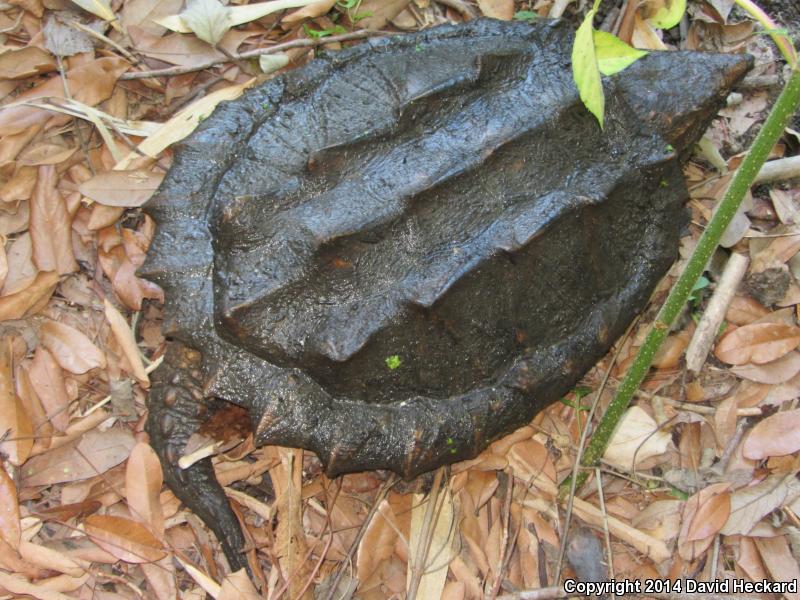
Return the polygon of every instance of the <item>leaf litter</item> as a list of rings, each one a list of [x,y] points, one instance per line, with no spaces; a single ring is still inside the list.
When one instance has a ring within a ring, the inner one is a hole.
[[[323,39],[355,28],[416,29],[478,13],[504,19],[576,13],[578,3],[543,0],[537,2],[428,0],[250,3],[132,0],[116,3],[83,0],[56,14],[35,2],[12,3],[0,10],[0,23],[6,35],[0,54],[0,240],[0,454],[0,589],[37,598],[65,598],[144,585],[146,598],[196,597],[207,591],[217,598],[403,597],[484,598],[553,585],[563,533],[563,507],[555,502],[556,486],[571,472],[587,411],[608,371],[612,390],[639,345],[648,319],[587,375],[579,388],[476,458],[406,485],[372,472],[328,480],[311,453],[228,442],[214,459],[218,476],[245,522],[258,590],[244,572],[226,575],[217,543],[163,485],[160,466],[142,430],[149,373],[158,364],[164,341],[160,329],[162,290],[137,277],[155,227],[139,210],[156,188],[171,160],[170,147],[191,132],[220,102],[234,98],[271,73],[301,65],[313,56],[315,44],[330,52],[343,44]],[[797,212],[800,190],[788,181],[753,190],[754,200],[729,248],[752,259],[703,368],[695,375],[684,371],[683,354],[720,275],[712,260],[707,290],[699,294],[648,378],[602,466],[601,495],[594,480],[574,500],[573,510],[582,534],[609,540],[615,577],[639,578],[691,576],[789,579],[798,576],[795,541],[800,499],[797,475],[800,470],[800,351]],[[775,56],[744,21],[733,22],[730,1],[689,2],[691,17],[684,41],[653,27],[679,3],[656,0],[609,21],[609,29],[638,48],[747,49],[760,57],[760,75],[776,74]],[[716,166],[695,158],[686,168],[693,222],[684,244],[691,247],[724,191],[725,174],[737,165],[752,128],[762,122],[770,91],[755,87],[723,111],[707,138]],[[602,570],[604,544],[572,546],[561,576]],[[277,54],[262,54],[261,67],[235,55],[286,42],[303,43]],[[123,391],[138,418],[128,421],[116,401]],[[797,151],[797,141],[789,136],[774,152],[776,158]],[[171,77],[147,76],[169,64],[188,68]],[[658,303],[672,277],[653,296]]]

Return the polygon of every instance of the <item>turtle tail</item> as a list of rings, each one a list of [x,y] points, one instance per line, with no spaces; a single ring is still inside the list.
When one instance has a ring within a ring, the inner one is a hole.
[[[244,568],[250,570],[242,550],[245,542],[242,530],[225,494],[215,475],[210,459],[204,459],[185,469],[181,468],[178,463],[188,439],[208,416],[213,401],[205,399],[202,390],[199,353],[178,342],[168,342],[164,363],[154,372],[150,394],[148,419],[146,427],[152,444],[162,463],[166,483],[179,499],[205,522],[214,532],[221,545],[230,567],[234,571]]]

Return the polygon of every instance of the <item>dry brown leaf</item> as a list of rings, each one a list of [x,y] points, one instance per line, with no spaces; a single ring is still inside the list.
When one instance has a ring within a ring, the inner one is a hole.
[[[397,537],[397,533],[394,514],[388,501],[383,499],[371,520],[367,525],[364,534],[359,544],[356,565],[356,572],[360,587],[370,580],[382,561],[387,559],[394,554],[394,547]]]
[[[29,199],[33,191],[37,178],[37,169],[32,167],[18,166],[13,176],[0,189],[0,201],[10,203]]]
[[[37,277],[29,286],[22,290],[0,298],[0,321],[6,320],[17,319],[41,309],[54,292],[59,280],[59,275],[52,271],[38,273]]]
[[[714,535],[721,530],[728,519],[731,512],[731,504],[730,493],[726,490],[716,494],[712,495],[701,504],[694,515],[690,524],[685,538],[687,542],[699,541]]]
[[[107,364],[105,354],[81,332],[71,326],[48,319],[40,328],[40,341],[50,352],[62,368],[74,374],[82,374],[94,368],[105,368]]]
[[[770,384],[779,384],[787,382],[800,373],[800,353],[793,351],[780,358],[768,363],[760,365],[750,364],[732,367],[730,371],[742,378],[759,383]]]
[[[700,509],[707,501],[715,496],[725,493],[730,488],[730,482],[713,484],[701,490],[692,496],[685,502],[682,515],[682,523],[678,538],[678,552],[685,561],[694,561],[708,549],[713,540],[714,536],[710,535],[704,538],[693,540],[688,539],[690,528],[694,526],[695,517]],[[719,526],[723,526],[724,520]]]
[[[137,170],[139,171],[108,171],[99,173],[79,186],[79,190],[82,194],[95,201],[108,206],[125,207],[138,207],[147,202],[160,184],[164,176],[164,172]]]
[[[179,597],[177,587],[177,579],[175,571],[175,566],[172,557],[168,555],[159,561],[152,563],[144,563],[140,565],[150,588],[156,600],[173,600]]]
[[[37,396],[42,403],[49,421],[56,430],[64,432],[69,424],[69,398],[63,377],[62,370],[48,350],[40,346],[35,349],[33,360],[26,366],[30,382]]]
[[[410,4],[410,0],[363,0],[359,5],[358,14],[370,14],[357,22],[356,27],[368,29],[382,29],[392,19],[393,19]]]
[[[245,569],[241,569],[226,576],[222,583],[219,595],[215,600],[259,600],[263,598],[257,591],[254,586]]]
[[[7,255],[8,273],[0,293],[1,296],[7,296],[23,290],[30,286],[35,280],[39,272],[33,261],[33,247],[30,234],[26,232],[17,237],[10,245]]]
[[[724,335],[716,345],[715,354],[722,361],[730,364],[739,365],[749,363],[764,364],[782,357],[797,347],[800,342],[800,328],[783,324],[773,323],[758,323],[739,327]]]
[[[18,549],[21,539],[20,511],[18,502],[16,485],[4,468],[0,467],[0,539],[4,540],[12,549]]]
[[[122,561],[135,564],[158,561],[166,556],[166,552],[162,545],[144,525],[126,518],[106,515],[91,515],[84,520],[84,528],[89,537],[102,548]]]
[[[84,434],[81,439],[29,459],[22,468],[23,482],[25,486],[51,485],[57,483],[76,481],[102,474],[122,462],[128,457],[135,442],[131,433],[126,429],[115,427],[102,432],[90,431]]]
[[[760,558],[758,550],[752,538],[742,537],[739,542],[739,554],[737,559],[737,563],[748,577],[753,581],[760,581],[769,577]]]
[[[31,421],[15,392],[13,377],[11,337],[6,340],[0,341],[0,436],[4,436],[0,444],[0,452],[12,465],[19,466],[26,461],[30,454],[33,442]]]
[[[92,106],[110,97],[118,77],[130,67],[128,61],[119,57],[103,57],[67,71],[67,80],[71,95],[74,100]],[[14,106],[0,112],[0,135],[16,134],[25,131],[33,126],[42,124],[51,118],[52,113],[44,110],[25,106]],[[15,97],[15,103],[45,97],[64,97],[64,88],[62,78],[54,77]]]
[[[604,456],[606,460],[625,469],[635,468],[634,461],[638,464],[647,459],[665,453],[671,440],[671,435],[665,430],[660,428],[653,418],[638,406],[633,406],[624,414],[620,423],[610,441]]]
[[[159,539],[163,539],[164,531],[164,517],[160,498],[160,494],[163,482],[163,476],[160,461],[152,448],[146,442],[139,442],[134,447],[128,459],[126,470],[126,495],[129,508],[133,517],[148,526]]]
[[[781,456],[791,454],[800,449],[800,408],[795,410],[779,412],[764,419],[755,425],[744,442],[743,453],[745,457],[757,460],[773,456]]]
[[[0,572],[0,588],[15,595],[22,595],[40,600],[74,600],[74,596],[70,596],[48,588],[43,584],[30,583],[20,575],[16,575]]]
[[[298,9],[288,14],[281,19],[282,23],[294,23],[308,19],[312,19],[327,14],[336,4],[337,0],[323,0]]]
[[[731,495],[731,507],[730,516],[720,532],[725,535],[745,535],[765,516],[774,510],[793,501],[796,497],[800,496],[800,483],[793,472],[787,475],[771,475],[758,484],[743,488],[738,490]]]
[[[278,451],[282,462],[270,470],[276,494],[276,502],[278,517],[278,525],[275,535],[275,553],[278,558],[285,577],[289,580],[288,595],[293,598],[309,599],[313,595],[309,589],[301,596],[300,592],[304,587],[311,565],[305,561],[306,544],[302,521],[302,451],[280,447]]]
[[[8,50],[0,54],[0,79],[24,79],[56,70],[56,64],[51,54],[36,46],[28,46],[23,48]]]
[[[797,560],[793,555],[785,536],[779,536],[771,538],[753,538],[766,567],[770,574],[773,581],[789,582],[800,580],[800,567]],[[789,593],[783,595],[788,600],[798,600],[800,593]]]
[[[3,287],[8,273],[8,263],[7,256],[4,245],[0,244],[0,291]]]
[[[478,5],[482,13],[487,17],[504,20],[511,20],[515,14],[514,0],[478,0]]]
[[[71,233],[71,219],[60,193],[56,188],[57,178],[56,169],[52,166],[43,166],[39,168],[38,179],[32,195],[30,209],[30,233],[32,238],[34,263],[42,271],[54,271],[61,275],[78,271],[78,266],[73,255]]]
[[[104,312],[114,335],[130,365],[137,380],[146,385],[149,385],[149,378],[143,364],[141,356],[132,331],[128,323],[118,310],[106,299],[104,299]]]
[[[74,154],[78,147],[66,147],[60,144],[50,143],[43,142],[27,148],[18,156],[17,164],[30,167],[48,165],[55,165],[67,160]]]

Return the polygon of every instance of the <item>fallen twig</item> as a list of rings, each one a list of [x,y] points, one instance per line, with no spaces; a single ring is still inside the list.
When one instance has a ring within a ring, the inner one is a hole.
[[[203,70],[217,65],[240,60],[246,60],[269,54],[279,53],[292,48],[313,47],[339,42],[349,41],[378,36],[388,36],[394,33],[374,30],[361,30],[340,35],[314,39],[308,38],[298,39],[268,47],[260,48],[240,53],[213,59],[199,64],[186,66],[178,66],[148,71],[137,71],[124,73],[120,76],[120,80],[144,79],[158,77],[170,77]]]
[[[787,180],[800,177],[800,156],[794,156],[766,162],[759,171],[754,181],[754,185],[770,182]]]
[[[745,275],[749,260],[745,255],[733,252],[730,257],[715,290],[686,350],[686,362],[688,370],[697,373],[701,370],[710,349],[716,337],[729,305],[739,284]]]

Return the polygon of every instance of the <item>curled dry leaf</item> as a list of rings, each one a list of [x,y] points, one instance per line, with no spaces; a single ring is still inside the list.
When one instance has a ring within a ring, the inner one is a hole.
[[[163,172],[137,170],[135,171],[108,171],[99,173],[81,184],[78,189],[83,195],[106,206],[123,207],[138,207],[147,202],[160,184],[164,176]]]
[[[729,370],[739,377],[755,382],[766,384],[779,384],[787,382],[800,373],[800,353],[793,351],[778,359],[761,365],[749,364],[733,367]]]
[[[143,385],[149,385],[149,378],[146,372],[142,361],[141,356],[132,331],[126,320],[116,308],[106,299],[104,299],[104,313],[111,327],[113,333],[133,370],[133,374]]]
[[[57,177],[55,167],[48,165],[39,168],[38,179],[31,199],[30,214],[30,231],[33,247],[33,257],[35,265],[42,271],[54,271],[61,275],[79,270],[73,255],[71,232],[71,219],[60,193],[56,188]]]
[[[73,327],[51,320],[49,320],[40,327],[40,341],[52,354],[61,367],[72,373],[79,374],[84,373],[94,368],[105,368],[107,363],[104,353],[82,333]]]
[[[0,435],[5,436],[0,443],[0,454],[4,455],[11,464],[18,466],[25,462],[30,454],[33,443],[33,432],[30,419],[16,394],[12,374],[12,360],[11,337],[0,342]],[[0,511],[4,504],[0,501]]]
[[[91,515],[84,520],[84,528],[88,536],[102,548],[122,561],[135,564],[157,561],[165,557],[167,553],[162,545],[144,525],[126,518],[106,515]]]
[[[784,456],[800,450],[800,409],[790,410],[774,414],[762,420],[751,430],[744,443],[743,453],[746,458],[757,460],[774,456]]]
[[[724,335],[722,339],[717,343],[715,351],[717,358],[729,364],[740,365],[747,363],[764,364],[782,357],[797,347],[800,342],[800,328],[788,325],[776,323],[756,323],[740,327]]]

